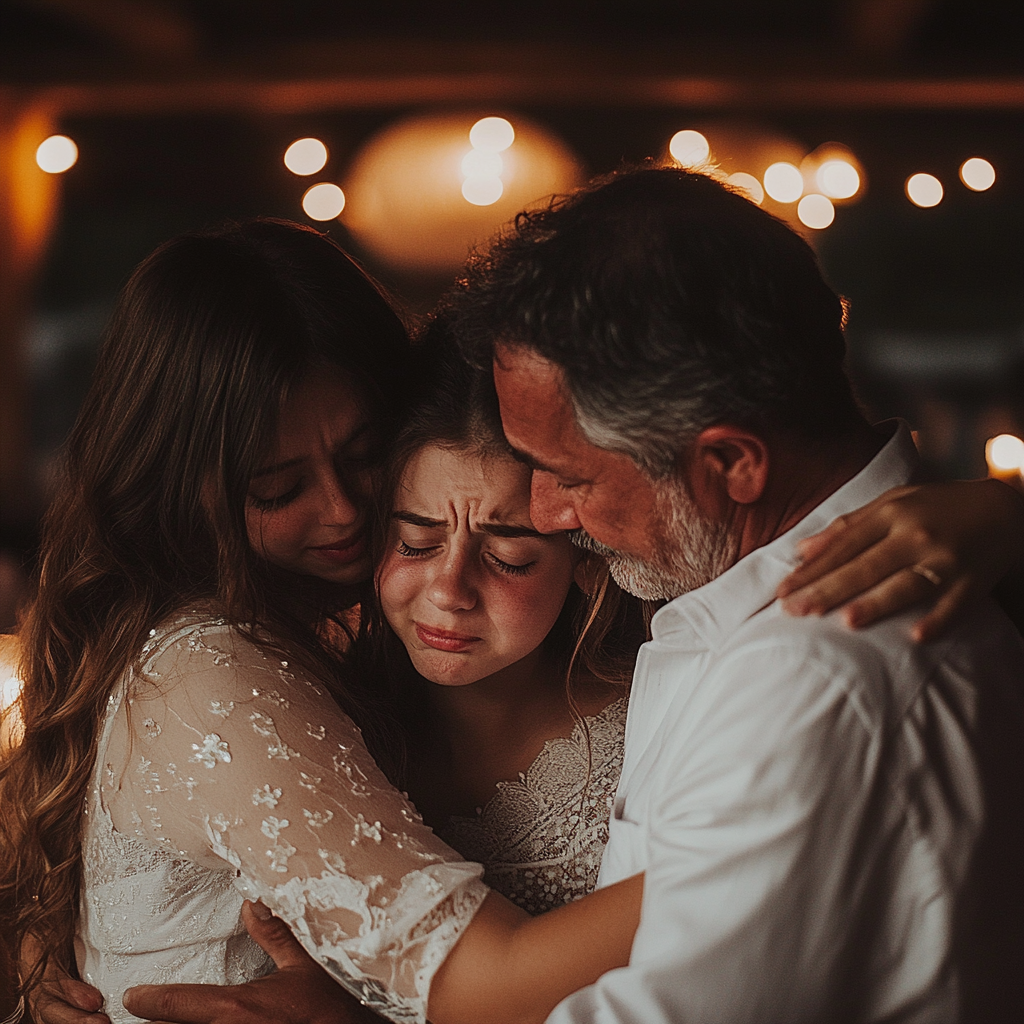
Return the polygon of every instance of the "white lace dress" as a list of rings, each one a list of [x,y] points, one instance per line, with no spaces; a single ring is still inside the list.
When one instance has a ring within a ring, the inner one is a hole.
[[[167,982],[234,983],[258,977],[270,968],[265,955],[248,939],[239,917],[242,899],[260,898],[289,925],[305,946],[345,987],[372,1008],[395,1021],[423,1021],[431,978],[487,894],[479,865],[462,860],[427,828],[407,800],[388,784],[364,746],[360,732],[323,690],[283,662],[270,658],[224,622],[197,613],[178,617],[157,631],[109,701],[86,807],[83,880],[77,956],[82,977],[103,992],[106,1012],[116,1024],[136,1020],[122,1008],[121,993],[134,984]]]
[[[603,851],[608,839],[608,820],[621,770],[627,699],[622,697],[595,716],[586,718],[586,730],[578,724],[570,737],[549,740],[528,770],[516,780],[498,783],[497,792],[473,818],[452,818],[437,834],[468,858],[486,864],[484,881],[533,915],[587,895],[595,888]]]

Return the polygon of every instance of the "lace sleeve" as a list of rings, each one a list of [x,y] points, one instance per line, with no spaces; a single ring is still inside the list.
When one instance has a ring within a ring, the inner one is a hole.
[[[288,923],[307,950],[361,1001],[394,1020],[424,1020],[430,980],[487,893],[479,865],[461,859],[426,827],[408,800],[389,784],[370,757],[356,726],[321,688],[283,662],[272,659],[223,623],[209,622],[184,626],[148,645],[115,722],[101,771],[104,800],[116,828],[220,871],[226,862],[235,868],[237,889],[251,898],[260,898]]]

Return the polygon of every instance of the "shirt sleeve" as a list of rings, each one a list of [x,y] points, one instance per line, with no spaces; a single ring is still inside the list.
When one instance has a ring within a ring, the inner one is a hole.
[[[872,915],[869,893],[894,880],[882,878],[888,848],[902,841],[896,818],[903,812],[879,775],[883,738],[867,726],[846,668],[803,649],[776,644],[744,648],[712,669],[691,697],[667,716],[673,742],[660,752],[654,795],[642,822],[631,819],[629,795],[612,829],[639,831],[622,838],[646,844],[648,858],[641,920],[628,967],[614,971],[557,1006],[548,1024],[682,1024],[699,1021],[762,1024],[767,1021],[837,1019],[830,1011],[843,1006],[843,1019],[860,1019],[868,993],[852,990],[848,972],[851,944],[862,943]]]
[[[179,629],[145,653],[113,728],[102,773],[104,800],[116,828],[216,870],[234,869],[237,888],[247,897],[260,899],[288,924],[307,950],[363,1003],[394,1020],[424,1020],[430,980],[489,891],[480,880],[482,866],[463,860],[428,829],[408,800],[387,782],[368,752],[358,729],[322,688],[284,661],[276,660],[226,626],[210,623]]]

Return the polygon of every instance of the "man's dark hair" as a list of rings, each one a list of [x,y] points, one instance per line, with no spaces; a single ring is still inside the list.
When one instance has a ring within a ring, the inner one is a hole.
[[[536,212],[523,213],[490,250],[473,257],[448,300],[452,326],[465,356],[478,367],[490,365],[495,342],[528,348],[562,368],[581,429],[595,445],[627,454],[654,478],[670,474],[681,449],[707,426],[726,421],[753,428],[785,428],[811,438],[841,434],[862,420],[844,372],[843,305],[822,277],[813,251],[795,231],[713,177],[683,169],[646,166],[602,178]]]

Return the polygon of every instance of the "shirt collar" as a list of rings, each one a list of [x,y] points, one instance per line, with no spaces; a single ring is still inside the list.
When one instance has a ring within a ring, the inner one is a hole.
[[[906,422],[898,421],[893,436],[865,468],[839,488],[786,533],[752,552],[711,582],[668,603],[654,615],[651,626],[654,642],[667,641],[673,645],[713,649],[730,637],[743,622],[774,601],[778,584],[800,563],[795,548],[799,541],[822,530],[837,517],[861,507],[886,491],[909,482],[918,466],[918,455]]]

